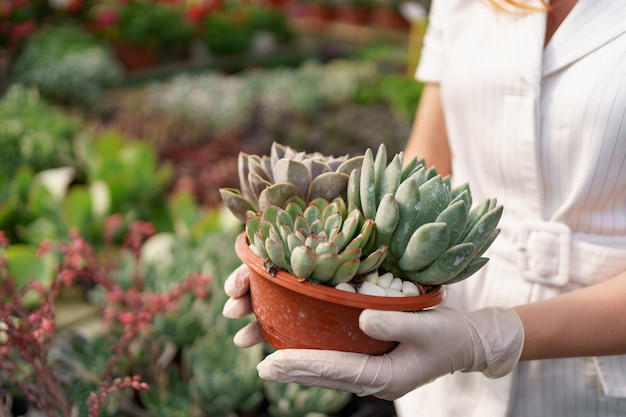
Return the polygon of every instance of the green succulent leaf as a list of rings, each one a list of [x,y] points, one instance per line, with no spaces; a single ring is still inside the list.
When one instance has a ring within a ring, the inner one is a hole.
[[[454,278],[464,270],[469,264],[473,258],[476,252],[475,246],[471,243],[461,243],[448,249],[429,266],[426,270],[410,272],[406,274],[409,279],[424,285],[442,285]]]
[[[339,284],[348,282],[354,278],[357,273],[360,263],[358,259],[352,259],[342,263],[337,269],[329,283],[331,285],[335,286]]]
[[[441,212],[434,221],[437,222],[441,222],[447,224],[449,236],[449,241],[448,245],[451,246],[457,243],[461,235],[464,231],[467,223],[468,211],[468,207],[464,200],[460,199],[452,203]]]
[[[280,268],[285,270],[289,270],[290,264],[285,254],[282,244],[272,239],[267,239],[265,242],[265,249],[267,254],[269,258],[274,264]]]
[[[500,205],[488,211],[475,222],[465,237],[463,238],[463,242],[472,242],[480,250],[486,243],[490,241],[492,237],[495,238],[492,234],[496,228],[503,212],[503,206]]]
[[[356,208],[361,209],[360,188],[360,176],[361,172],[360,169],[356,169],[351,172],[348,183],[347,188],[348,210],[352,210]]]
[[[294,275],[302,279],[309,279],[315,269],[316,262],[316,258],[314,250],[306,246],[300,246],[293,249],[291,256],[291,269]]]
[[[362,213],[365,218],[374,219],[376,212],[376,185],[374,158],[371,150],[367,149],[365,153],[360,175],[360,183],[359,192],[361,204],[361,209]]]
[[[374,160],[375,195],[376,199],[376,203],[378,203],[382,195],[383,186],[388,159],[386,148],[384,144],[381,144],[379,147]]]
[[[247,211],[256,211],[256,208],[250,203],[249,199],[247,199],[241,195],[240,191],[232,188],[220,188],[219,190],[221,198],[226,207],[234,214],[236,218],[245,223],[247,217]]]
[[[291,159],[281,159],[274,165],[273,169],[274,183],[290,183],[296,186],[300,190],[300,195],[305,196],[308,194],[310,185],[312,180],[310,169],[302,162]]]
[[[440,175],[436,175],[428,180],[419,187],[421,199],[421,207],[417,217],[416,224],[420,225],[426,223],[434,221],[439,214],[447,207],[451,200],[449,191]]]
[[[399,259],[402,255],[408,241],[414,230],[418,215],[422,208],[421,201],[420,191],[414,179],[410,177],[401,183],[396,193],[395,198],[398,205],[399,215],[398,224],[391,237],[389,247],[390,253],[394,258]]]
[[[261,211],[273,205],[273,206],[284,207],[286,202],[292,197],[296,196],[302,198],[303,197],[299,190],[299,188],[293,184],[289,183],[278,183],[264,189],[259,196],[259,208]]]
[[[389,245],[391,237],[399,222],[400,216],[399,207],[394,195],[391,193],[387,193],[382,198],[377,211],[375,219],[376,229],[376,245]]]
[[[459,282],[464,280],[468,278],[474,274],[484,266],[488,262],[489,258],[476,256],[469,263],[462,271],[450,280],[445,283],[447,285]]]
[[[441,256],[448,247],[449,238],[448,225],[442,222],[427,223],[421,226],[413,233],[408,242],[404,253],[400,258],[397,265],[405,271],[415,271],[428,265]]]
[[[347,194],[347,186],[349,179],[349,175],[338,172],[326,172],[315,177],[311,182],[308,194],[308,199],[311,200],[318,198],[323,198],[327,200],[332,200],[338,197],[346,198]]]
[[[363,156],[355,156],[341,163],[336,170],[336,172],[342,173],[350,176],[354,170],[360,169],[363,160]]]
[[[358,275],[366,274],[375,270],[381,265],[387,253],[387,247],[383,246],[369,254],[365,259],[361,259],[361,261],[357,271]]]
[[[257,172],[253,171],[248,174],[248,179],[249,187],[252,192],[253,196],[257,196],[265,189],[272,185],[272,184],[268,179],[264,178]]]
[[[269,257],[265,247],[265,240],[261,236],[259,232],[255,233],[254,232],[253,245],[259,257],[263,259],[268,259]]]
[[[339,253],[339,249],[336,245],[331,242],[320,242],[315,249],[317,255],[330,254],[337,254]]]
[[[341,258],[335,253],[325,253],[318,256],[316,264],[313,272],[311,276],[312,280],[318,281],[323,283],[329,281],[335,274],[335,273],[341,264]]]
[[[399,186],[402,181],[402,158],[400,154],[396,154],[390,163],[385,169],[383,181],[382,186],[380,190],[379,197],[381,201],[384,196],[389,193],[394,194],[397,190]]]

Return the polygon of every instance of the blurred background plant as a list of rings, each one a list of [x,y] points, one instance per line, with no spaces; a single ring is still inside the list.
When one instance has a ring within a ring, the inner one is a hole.
[[[77,118],[52,106],[42,99],[37,90],[17,85],[9,90],[0,102],[0,225],[4,225],[3,217],[7,215],[8,207],[13,206],[20,195],[20,178],[27,174],[47,169],[60,167],[70,163],[71,159],[72,140],[80,128],[80,123]]]
[[[421,91],[409,80],[392,81],[406,66],[406,45],[382,42],[373,49],[325,43],[319,50],[294,32],[285,13],[285,1],[195,0],[169,2],[182,12],[191,37],[210,53],[206,61],[181,61],[172,54],[178,47],[165,48],[155,68],[140,72],[123,71],[120,78],[109,78],[112,59],[95,52],[113,48],[115,35],[92,23],[96,11],[113,32],[120,20],[116,7],[139,0],[11,0],[10,6],[26,6],[36,25],[15,50],[10,88],[0,98],[0,237],[2,274],[0,295],[19,294],[24,317],[44,312],[46,300],[54,299],[54,332],[44,350],[48,375],[55,375],[71,414],[88,415],[90,407],[100,407],[99,416],[264,416],[393,416],[388,404],[380,401],[381,409],[364,411],[374,401],[337,392],[279,385],[271,387],[259,379],[253,365],[270,350],[265,344],[251,350],[237,349],[231,341],[235,331],[248,321],[225,320],[220,313],[226,300],[222,287],[227,276],[240,262],[232,248],[242,225],[222,210],[217,188],[235,185],[237,152],[264,153],[275,139],[297,148],[329,154],[357,154],[384,141],[391,153],[402,148],[410,127],[410,114]],[[218,11],[239,10],[228,14],[252,36],[245,51],[214,54],[200,38],[203,20]],[[25,413],[17,409],[25,392],[2,375],[0,389],[11,394],[14,417]],[[12,373],[40,389],[44,381],[33,377],[38,371]],[[59,275],[56,267],[70,261],[78,262],[72,273]],[[115,364],[108,367],[112,349],[121,344]],[[107,381],[113,385],[86,402]],[[5,300],[13,321],[18,309]],[[0,0],[0,13],[7,13],[6,0]],[[21,370],[35,369],[18,361]],[[62,277],[70,286],[54,283]],[[51,327],[39,320],[40,329]]]
[[[42,27],[25,40],[19,53],[14,59],[9,80],[13,84],[21,84],[34,87],[46,98],[59,103],[88,108],[95,104],[105,90],[121,80],[122,68],[105,43],[74,24],[64,24]]]
[[[179,1],[153,0],[130,0],[126,1],[112,0],[98,0],[92,7],[90,12],[96,32],[109,39],[116,41],[128,42],[151,49],[161,48],[166,49],[179,47],[188,43],[191,37],[191,29],[184,17],[185,13],[184,3]]]

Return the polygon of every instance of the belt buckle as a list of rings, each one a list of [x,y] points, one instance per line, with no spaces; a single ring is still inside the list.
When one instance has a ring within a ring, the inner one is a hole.
[[[523,221],[519,230],[517,251],[518,255],[517,260],[518,268],[523,278],[528,281],[555,286],[563,286],[569,281],[570,271],[571,237],[571,230],[566,224],[553,222],[539,221]],[[530,236],[532,232],[546,232],[556,235],[558,244],[558,267],[556,273],[545,276],[541,275],[529,268],[528,261],[529,256],[528,254],[529,250],[527,244]]]

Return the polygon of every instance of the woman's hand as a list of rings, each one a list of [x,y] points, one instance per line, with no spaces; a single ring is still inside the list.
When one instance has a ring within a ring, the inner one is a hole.
[[[318,350],[285,349],[272,353],[258,365],[259,376],[263,379],[343,390],[362,396],[373,395],[383,399],[393,400],[444,375],[458,371],[480,371],[493,378],[507,375],[518,362],[524,341],[524,333],[522,323],[513,309],[501,307],[493,307],[466,313],[447,308],[436,309],[413,313],[366,310],[360,315],[360,326],[365,333],[377,339],[399,341],[399,345],[387,355],[371,356],[363,354]]]
[[[230,274],[225,283],[224,287],[226,294],[230,297],[225,304],[223,310],[223,315],[228,318],[241,318],[252,313],[249,291],[250,276],[251,272],[244,263]],[[234,338],[235,345],[243,348],[252,346],[261,342],[264,340],[259,330],[257,322],[254,321],[237,332]]]
[[[524,342],[524,332],[521,320],[513,309],[504,307],[491,307],[467,313],[448,308],[441,308],[412,313],[371,310],[365,310],[360,317],[360,327],[369,336],[382,340],[399,341],[399,345],[389,353],[378,356],[322,350],[288,349],[276,351],[265,358],[257,367],[260,378],[347,391],[363,396],[372,395],[389,400],[396,399],[418,387],[449,373],[460,371],[480,371],[491,377],[499,377],[508,374],[518,362]],[[230,298],[224,306],[223,315],[230,318],[240,318],[252,313],[249,294],[250,270],[244,264],[230,274],[225,284],[225,291]],[[235,335],[234,342],[238,347],[249,347],[264,341],[256,321],[244,327]]]

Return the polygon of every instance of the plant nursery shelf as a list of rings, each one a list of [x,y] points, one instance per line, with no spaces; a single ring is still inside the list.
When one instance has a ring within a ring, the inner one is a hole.
[[[295,32],[302,36],[311,36],[318,39],[342,41],[361,44],[365,44],[379,41],[408,42],[409,34],[409,30],[395,30],[383,28],[350,24],[346,23],[332,21],[321,23],[303,18],[294,18],[289,22]]]

